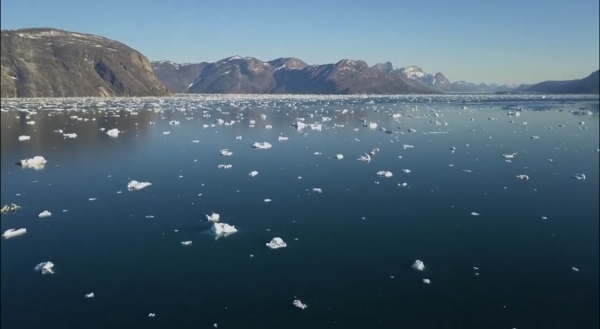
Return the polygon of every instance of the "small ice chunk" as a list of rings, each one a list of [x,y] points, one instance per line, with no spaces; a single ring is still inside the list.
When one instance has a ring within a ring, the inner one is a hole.
[[[139,190],[151,185],[152,185],[151,183],[147,182],[140,182],[133,180],[132,181],[128,183],[127,188],[130,191]]]
[[[316,193],[322,193],[322,189],[320,188],[313,188],[312,191]]]
[[[181,244],[185,246],[187,246],[192,245],[192,241],[182,241]]]
[[[308,305],[304,304],[299,300],[294,300],[293,303],[293,305],[301,309],[305,309],[307,306]]]
[[[35,157],[28,159],[21,160],[20,165],[25,168],[42,169],[47,162],[42,156],[35,156]]]
[[[211,229],[214,233],[218,235],[223,234],[229,234],[237,232],[237,229],[232,225],[231,225],[224,223],[217,223],[215,222],[211,228]]]
[[[270,143],[266,142],[257,142],[252,145],[252,148],[261,149],[269,149],[273,146]]]
[[[425,267],[423,262],[420,260],[416,260],[412,266],[412,268],[417,269],[415,270],[423,271]]]
[[[273,200],[266,198],[268,199],[264,199],[264,202],[270,202]]]
[[[253,171],[249,173],[249,176],[253,177],[257,175],[258,173],[258,171]]]
[[[180,122],[176,120],[172,120],[168,123],[171,125],[179,125],[180,123]]]
[[[370,155],[365,153],[365,156],[360,156],[358,159],[358,160],[363,162],[370,163],[371,159]]]
[[[221,155],[225,156],[229,156],[233,155],[233,152],[231,152],[227,149],[223,149],[219,151]]]
[[[289,138],[288,137],[280,136],[278,137],[278,141],[287,141]]]
[[[113,128],[115,129],[111,129],[107,131],[106,132],[107,135],[114,138],[118,137],[118,136],[120,132],[117,128]]]
[[[76,138],[77,136],[77,134],[75,133],[63,133],[63,137],[66,138]]]
[[[472,212],[471,215],[474,216],[479,216],[480,214],[476,212]]]
[[[402,169],[402,172],[406,174],[410,173],[412,171],[408,169]]]
[[[575,179],[580,180],[584,180],[586,179],[586,175],[584,174],[576,174],[572,177]]]
[[[428,279],[423,279],[423,281],[425,284],[429,284],[432,282]]]
[[[381,177],[385,177],[388,178],[393,176],[392,172],[388,171],[379,171],[378,173],[377,171],[377,175]]]
[[[93,292],[87,294],[85,294],[85,298],[94,298],[95,296]]]
[[[376,129],[378,125],[376,124],[378,123],[374,123],[372,122],[368,124],[368,127],[371,129]]]
[[[214,213],[214,212],[210,215],[206,215],[208,221],[215,222],[219,222],[220,218],[220,215],[218,213]]]
[[[529,176],[521,174],[522,175],[516,175],[516,178],[523,180],[529,180]]]
[[[232,165],[230,164],[221,164],[216,167],[219,169],[228,169],[232,168]]]
[[[237,140],[241,140],[242,138],[242,136],[236,136],[235,139]]]
[[[51,212],[50,212],[46,210],[42,212],[37,216],[40,218],[50,217],[51,216]]]
[[[24,135],[20,136],[18,138],[19,141],[25,141],[30,140],[30,136]]]
[[[414,146],[413,145],[405,144],[403,145],[403,149],[414,148]]]
[[[20,228],[18,229],[9,229],[4,232],[2,236],[3,237],[6,239],[8,239],[19,236],[25,234],[27,230],[24,228]]]
[[[277,249],[286,247],[287,245],[281,238],[277,237],[275,237],[268,243],[266,243],[266,246],[272,249]]]
[[[41,271],[42,274],[54,274],[53,270],[54,265],[52,262],[48,261],[46,262],[42,262],[35,266],[34,270],[37,271]]]
[[[338,154],[334,157],[339,160],[343,159],[343,155],[342,154]]]
[[[398,186],[405,187],[408,185],[405,181],[404,183],[398,183]]]
[[[572,271],[575,272],[579,272],[579,269],[575,267],[572,267]]]
[[[148,317],[155,317],[156,314],[154,313],[149,313]]]

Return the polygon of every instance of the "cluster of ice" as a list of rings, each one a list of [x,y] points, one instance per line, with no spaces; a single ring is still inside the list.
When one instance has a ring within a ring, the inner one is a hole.
[[[392,172],[388,171],[378,171],[377,174],[378,176],[383,177],[389,178],[393,176]]]
[[[233,152],[231,152],[227,149],[223,149],[219,151],[221,155],[225,156],[229,156],[233,155]]]
[[[151,185],[152,185],[151,183],[147,182],[139,182],[135,180],[133,180],[128,183],[127,188],[129,191],[133,191],[142,189]]]
[[[10,212],[15,212],[21,207],[13,203],[9,204],[11,205],[5,205],[1,208],[0,209],[0,214],[6,214]]]
[[[24,228],[20,228],[18,229],[9,229],[4,232],[2,236],[3,237],[6,239],[7,239],[19,236],[25,234],[27,230]]]
[[[230,164],[220,164],[216,167],[219,169],[228,169],[232,168],[232,165]]]
[[[46,262],[42,262],[35,266],[34,270],[37,271],[41,271],[42,274],[54,274],[54,273],[53,269],[54,265],[52,262],[48,261]]]
[[[277,237],[275,237],[268,243],[266,243],[266,246],[272,249],[277,249],[286,247],[287,245],[281,238]]]
[[[215,222],[219,222],[220,218],[220,215],[218,213],[214,213],[214,212],[210,215],[206,215],[208,221]]]
[[[529,176],[522,174],[518,175],[516,175],[516,178],[522,180],[529,180]]]
[[[273,146],[269,143],[267,142],[257,142],[253,144],[252,143],[252,148],[261,149],[269,149]]]
[[[237,232],[237,229],[232,225],[231,225],[224,223],[220,223],[214,222],[211,228],[211,229],[214,233],[218,235],[223,234],[229,234]]]
[[[296,299],[296,300],[293,301],[293,305],[301,309],[305,309],[307,306],[307,305],[302,303],[301,301]]]
[[[40,156],[35,156],[35,157],[28,159],[24,159],[20,161],[20,165],[25,168],[32,168],[37,170],[41,169],[45,168],[44,167],[47,162],[44,157]]]
[[[370,163],[371,159],[371,156],[370,155],[365,153],[365,155],[363,156],[361,156],[356,160],[368,163]]]

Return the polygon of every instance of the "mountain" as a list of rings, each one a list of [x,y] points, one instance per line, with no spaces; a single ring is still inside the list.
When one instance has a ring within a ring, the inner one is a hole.
[[[397,69],[390,61],[383,63],[378,63],[372,66],[371,68],[384,71],[384,72],[389,73]]]
[[[364,61],[342,60],[335,64],[315,65],[308,65],[304,62],[296,58],[281,58],[266,62],[250,57],[233,56],[208,65],[204,68],[185,93],[253,93],[262,94],[281,93],[304,94],[388,94],[411,93],[436,93],[434,89],[418,84],[409,82],[380,70],[369,67]]]
[[[599,71],[596,71],[582,79],[562,81],[547,81],[521,88],[519,88],[526,92],[547,93],[599,93],[599,83],[600,85]]]
[[[169,61],[162,61],[152,61],[151,66],[154,72],[157,76],[167,87],[171,91],[175,93],[183,93],[200,74],[205,67],[210,64],[205,62],[197,63],[189,63],[179,64]]]
[[[421,68],[414,66],[405,67],[391,71],[391,74],[399,76],[405,79],[416,81],[420,83],[425,86],[433,88],[440,91],[447,92],[452,91],[452,84],[443,74],[439,72],[435,74],[428,74],[424,72]]]
[[[119,42],[94,35],[70,32],[51,28],[30,28],[32,29],[1,30],[0,91],[1,97],[82,97],[105,96],[161,96],[170,94],[167,88],[155,75],[147,58],[137,51]]]

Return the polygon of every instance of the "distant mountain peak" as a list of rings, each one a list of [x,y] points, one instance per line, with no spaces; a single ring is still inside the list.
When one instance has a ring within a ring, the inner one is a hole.
[[[392,71],[398,69],[390,62],[388,61],[384,63],[378,63],[372,66],[371,68],[384,71],[388,73]]]

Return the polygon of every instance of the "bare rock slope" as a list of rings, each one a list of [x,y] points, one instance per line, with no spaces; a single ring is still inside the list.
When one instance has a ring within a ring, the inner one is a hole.
[[[33,28],[35,29],[1,30],[1,54],[0,67],[1,97],[69,97],[156,96],[170,95],[169,91],[154,73],[148,59],[137,51],[119,42],[94,35],[70,32],[51,28]]]

